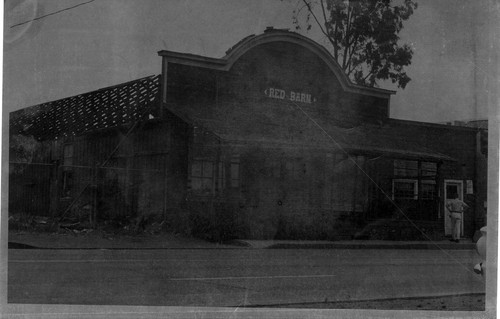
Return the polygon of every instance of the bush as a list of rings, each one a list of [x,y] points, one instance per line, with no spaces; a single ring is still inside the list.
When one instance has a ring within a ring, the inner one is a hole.
[[[51,218],[47,217],[33,215],[28,213],[20,213],[18,214],[14,214],[9,216],[9,220],[8,227],[9,231],[26,231],[30,232],[37,231],[43,232],[48,231],[53,231],[58,228]]]
[[[35,222],[34,218],[35,216],[25,213],[19,213],[21,214],[17,214],[9,216],[9,230],[23,230],[25,231],[34,230]]]

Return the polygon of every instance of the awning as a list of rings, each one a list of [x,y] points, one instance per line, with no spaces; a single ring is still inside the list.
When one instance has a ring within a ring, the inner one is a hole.
[[[259,146],[263,148],[308,149],[319,149],[327,151],[343,151],[349,154],[368,155],[434,161],[456,161],[456,159],[422,145],[420,140],[411,136],[401,127],[394,127],[381,125],[367,124],[349,128],[344,128],[326,123],[325,121],[302,119],[298,123],[288,118],[284,121],[276,122],[260,116],[247,117],[242,121],[235,119],[231,121],[224,121],[209,119],[195,119],[195,123],[218,136],[224,142],[237,146]]]

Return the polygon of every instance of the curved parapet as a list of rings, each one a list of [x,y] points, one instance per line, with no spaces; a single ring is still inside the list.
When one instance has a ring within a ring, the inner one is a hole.
[[[383,89],[366,87],[352,83],[337,62],[325,47],[310,39],[297,33],[284,30],[274,29],[268,28],[265,32],[259,35],[252,35],[245,38],[228,50],[223,58],[212,58],[203,56],[163,50],[157,53],[164,58],[164,62],[169,62],[224,71],[230,70],[235,63],[246,53],[256,47],[266,44],[280,42],[291,43],[302,47],[312,52],[325,63],[338,80],[344,91],[361,94],[387,98],[396,92]]]

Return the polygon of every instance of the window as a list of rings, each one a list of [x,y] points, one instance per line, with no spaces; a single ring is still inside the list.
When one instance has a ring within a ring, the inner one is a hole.
[[[426,200],[434,200],[436,197],[436,183],[435,181],[427,180],[423,180],[421,186],[421,193],[420,195],[421,199]]]
[[[394,174],[395,176],[406,177],[414,177],[418,176],[418,161],[400,160],[394,160]]]
[[[230,171],[231,183],[231,187],[236,188],[240,186],[240,159],[239,155],[235,155],[231,158]]]
[[[417,180],[416,180],[395,179],[394,181],[393,179],[393,199],[407,199],[416,200],[417,198],[418,193],[417,184]]]
[[[191,190],[203,193],[209,193],[215,190],[219,191],[225,189],[227,185],[226,175],[227,169],[226,165],[222,160],[217,163],[211,159],[197,158],[192,161],[191,166],[190,183]],[[240,162],[239,156],[234,156],[232,157],[229,169],[231,176],[230,187],[239,187],[240,176],[239,172]],[[218,177],[214,180],[215,175]]]
[[[200,159],[194,159],[191,165],[191,189],[197,191],[208,192],[212,191],[213,187],[213,177],[214,165],[213,161]]]

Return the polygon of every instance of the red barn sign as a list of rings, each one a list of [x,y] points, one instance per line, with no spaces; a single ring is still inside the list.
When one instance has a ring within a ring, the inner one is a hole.
[[[312,98],[311,94],[304,93],[300,92],[289,91],[288,94],[285,90],[274,88],[267,88],[264,92],[267,97],[271,98],[294,101],[294,102],[298,102],[311,104],[311,103],[316,101],[316,99]]]

